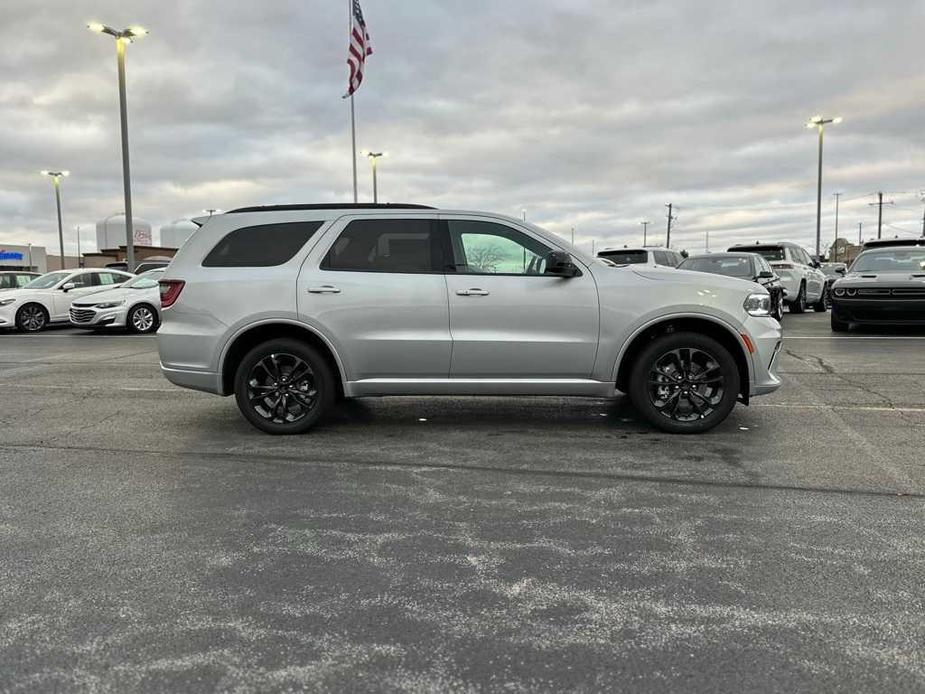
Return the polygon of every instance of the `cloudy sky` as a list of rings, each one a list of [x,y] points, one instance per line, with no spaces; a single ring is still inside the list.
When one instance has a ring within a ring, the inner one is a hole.
[[[388,151],[380,166],[380,199],[495,211],[531,219],[588,247],[641,242],[641,219],[650,220],[650,241],[664,237],[666,202],[678,207],[672,245],[699,251],[708,231],[713,249],[741,240],[792,239],[812,246],[815,232],[816,138],[802,125],[812,114],[841,115],[846,120],[826,133],[823,235],[830,240],[834,232],[834,192],[842,191],[840,229],[856,239],[858,221],[875,234],[871,191],[887,190],[886,232],[914,234],[921,229],[925,172],[925,84],[921,46],[925,32],[925,0],[722,1],[718,0],[362,0],[375,51],[357,98],[358,146]],[[76,247],[75,224],[88,230],[97,219],[123,209],[114,41],[83,29],[94,18],[119,27],[140,22],[152,33],[128,48],[127,68],[135,214],[158,226],[204,210],[264,203],[351,201],[349,110],[342,97],[346,80],[347,9],[345,0],[2,0],[0,15],[0,242],[57,245],[51,182],[37,174],[43,168],[71,169],[63,190],[67,250]],[[372,198],[369,168],[360,160],[360,200]]]

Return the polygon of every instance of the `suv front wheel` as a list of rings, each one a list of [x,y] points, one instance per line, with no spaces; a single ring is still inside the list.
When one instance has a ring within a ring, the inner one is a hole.
[[[313,427],[330,407],[336,397],[334,377],[327,362],[315,349],[297,340],[282,338],[268,341],[255,347],[247,353],[238,366],[235,377],[235,396],[239,409],[246,419],[259,430],[272,434],[296,434],[303,433]]]
[[[672,433],[699,433],[710,429],[722,422],[734,407],[740,388],[740,377],[734,358],[724,346],[710,337],[696,333],[680,332],[660,336],[652,341],[640,354],[633,366],[629,386],[629,395],[636,408],[645,419],[661,430]]]

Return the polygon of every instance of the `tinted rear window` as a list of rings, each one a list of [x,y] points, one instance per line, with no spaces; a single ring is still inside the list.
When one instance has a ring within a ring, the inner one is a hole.
[[[373,220],[357,220],[349,223],[333,245],[322,263],[321,268],[327,270],[405,273],[441,272],[445,264],[442,258],[442,251],[431,220],[421,219],[379,219]]]
[[[290,260],[322,225],[323,221],[305,221],[299,222],[258,225],[239,228],[226,235],[209,253],[201,264],[206,267],[264,267],[280,265]]]
[[[773,262],[785,260],[785,255],[783,247],[767,246],[754,246],[750,247],[744,246],[738,246],[731,250],[738,252],[750,252],[759,254],[767,260]]]
[[[644,250],[625,250],[623,251],[601,251],[598,255],[609,260],[614,263],[619,265],[647,263],[648,252]]]
[[[751,259],[747,257],[712,257],[706,256],[702,257],[690,258],[681,263],[680,269],[703,272],[741,278],[750,278],[754,276]]]

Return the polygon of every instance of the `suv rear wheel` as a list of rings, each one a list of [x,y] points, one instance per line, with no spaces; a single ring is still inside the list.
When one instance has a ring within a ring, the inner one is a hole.
[[[813,306],[813,310],[816,312],[824,312],[828,309],[829,305],[829,290],[827,285],[824,287],[819,299]]]
[[[652,341],[638,357],[633,367],[629,385],[629,395],[636,408],[646,420],[661,430],[672,433],[698,433],[711,429],[725,419],[734,406],[739,392],[740,379],[735,360],[726,348],[714,339],[697,333],[681,332],[661,336]]]
[[[247,353],[238,366],[235,377],[235,396],[239,409],[246,419],[259,430],[272,434],[301,434],[313,427],[330,407],[336,397],[334,377],[326,360],[313,348],[297,340],[282,338],[268,341],[256,346]]]

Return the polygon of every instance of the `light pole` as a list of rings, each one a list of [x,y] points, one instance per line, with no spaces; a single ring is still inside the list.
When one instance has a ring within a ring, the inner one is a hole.
[[[81,253],[80,225],[76,225],[77,245],[77,254],[78,268],[83,268],[83,263]]]
[[[837,244],[838,236],[839,214],[839,206],[840,198],[842,194],[841,192],[837,192],[833,194],[836,200],[835,221],[835,244],[833,252],[836,256],[833,261],[837,261]]]
[[[97,22],[89,22],[86,27],[91,31],[110,35],[116,39],[116,45],[120,106],[120,114],[125,214],[126,234],[126,256],[127,270],[132,273],[135,267],[134,258],[133,222],[132,214],[128,133],[125,76],[125,45],[135,39],[147,35],[148,31],[142,27],[134,26],[121,30],[117,30]]]
[[[57,219],[59,235],[59,246],[61,269],[65,269],[63,234],[60,191],[60,178],[69,176],[69,171],[53,171],[43,170],[41,173],[52,178],[54,187],[57,211]]]
[[[823,146],[825,125],[830,124],[838,124],[842,122],[842,117],[826,118],[820,115],[815,115],[805,125],[806,128],[816,128],[818,132],[818,169],[817,192],[817,210],[815,256],[819,259],[821,242],[821,206],[822,174]]]
[[[209,217],[213,216],[213,214],[221,211],[220,209],[216,208],[207,208],[202,211],[206,213],[207,213]]]
[[[644,231],[643,246],[644,247],[645,247],[647,242],[647,226],[648,226],[650,222],[648,220],[644,220],[639,223],[643,226]]]
[[[377,160],[381,157],[386,156],[386,152],[379,152],[365,151],[360,152],[365,155],[370,161],[372,173],[374,204],[378,203],[377,172]]]

